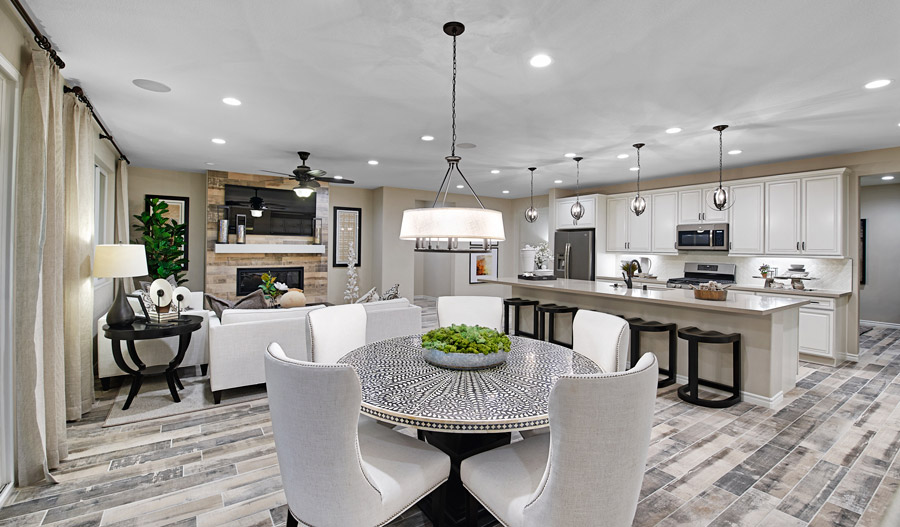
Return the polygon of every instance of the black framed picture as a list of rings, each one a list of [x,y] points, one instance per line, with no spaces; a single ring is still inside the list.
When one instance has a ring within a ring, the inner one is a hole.
[[[188,270],[189,260],[189,197],[157,195],[147,194],[145,197],[145,212],[149,212],[149,200],[154,199],[158,199],[168,205],[168,212],[163,216],[185,225],[184,241],[183,250],[186,261],[183,266],[183,270]]]
[[[355,257],[355,267],[361,267],[361,208],[335,206],[333,213],[333,267],[348,267],[350,258],[351,247]]]

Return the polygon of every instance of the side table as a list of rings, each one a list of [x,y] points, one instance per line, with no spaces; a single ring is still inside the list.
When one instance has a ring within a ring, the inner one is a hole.
[[[177,390],[184,388],[175,370],[180,366],[190,342],[191,334],[202,326],[203,318],[195,315],[182,315],[181,319],[168,321],[165,325],[157,325],[138,318],[131,326],[118,327],[103,326],[104,334],[111,342],[113,356],[117,366],[132,377],[132,385],[122,410],[127,410],[138,392],[146,375],[165,374],[168,386],[175,403],[181,402]],[[147,367],[140,359],[134,344],[135,341],[179,336],[178,354],[165,366]],[[121,341],[125,341],[129,356],[138,369],[132,368],[125,362],[121,348]]]

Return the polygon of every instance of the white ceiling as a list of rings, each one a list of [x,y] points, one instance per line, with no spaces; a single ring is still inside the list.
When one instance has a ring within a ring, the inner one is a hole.
[[[356,180],[360,187],[394,186],[435,190],[444,172],[449,148],[450,39],[440,29],[445,21],[460,20],[468,29],[459,39],[458,141],[476,143],[477,149],[461,150],[461,167],[481,195],[515,197],[528,195],[528,166],[538,166],[534,190],[543,194],[559,178],[565,187],[574,187],[574,163],[562,156],[568,151],[583,155],[581,184],[590,186],[633,180],[634,157],[619,161],[616,154],[633,153],[632,142],[648,143],[642,151],[643,177],[651,178],[713,170],[719,159],[715,124],[726,123],[725,149],[743,149],[741,156],[725,156],[726,168],[900,145],[900,3],[896,0],[852,0],[658,1],[602,2],[595,0],[537,1],[292,0],[92,1],[28,0],[28,5],[66,61],[64,76],[82,86],[134,165],[178,170],[289,171],[298,164],[296,150],[312,151],[310,166]],[[130,83],[140,77],[170,85],[170,93],[144,92]],[[544,70],[529,67],[528,58],[545,51],[555,62]],[[885,77],[896,81],[880,91],[862,89],[865,82]],[[230,108],[220,101],[225,96],[239,97],[244,105]],[[685,131],[670,136],[663,130],[677,125]],[[210,143],[213,136],[227,139],[225,146]],[[437,137],[432,143],[421,142],[423,133]]]

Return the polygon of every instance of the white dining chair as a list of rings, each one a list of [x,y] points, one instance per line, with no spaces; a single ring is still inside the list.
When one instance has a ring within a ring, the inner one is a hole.
[[[456,324],[476,325],[491,328],[502,332],[503,301],[501,297],[478,296],[443,296],[437,298],[438,327],[446,327]]]
[[[359,304],[333,306],[311,311],[307,315],[307,339],[310,361],[318,363],[335,363],[347,353],[366,344],[366,338],[367,316],[365,308]]]
[[[277,458],[289,510],[287,526],[312,525],[319,527],[383,526],[447,481],[450,471],[450,458],[430,444],[377,425],[372,419],[360,419],[361,389],[357,374],[352,366],[298,361],[287,357],[276,342],[268,346],[265,360],[266,380]]]
[[[630,526],[634,518],[644,473],[653,419],[658,367],[654,354],[645,354],[633,369],[623,372],[562,376],[553,387],[550,397],[551,434],[543,434],[467,458],[461,463],[461,480],[470,493],[507,527],[563,526],[573,527],[602,525],[616,527]]]

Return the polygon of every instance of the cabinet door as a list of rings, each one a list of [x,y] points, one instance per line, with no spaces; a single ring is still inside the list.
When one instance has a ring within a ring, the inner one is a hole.
[[[842,255],[842,233],[841,180],[840,176],[805,177],[802,181],[802,220],[801,251],[806,254],[817,255]]]
[[[592,228],[596,226],[596,198],[593,196],[583,196],[579,199],[584,209],[584,214],[582,218],[576,222],[576,228]]]
[[[834,312],[812,309],[808,309],[801,307],[799,315],[799,352],[829,357],[833,357],[833,324]]]
[[[767,254],[798,254],[800,250],[800,179],[766,182],[765,207],[765,249]]]
[[[628,243],[627,248],[629,252],[637,252],[646,253],[651,251],[651,231],[653,210],[652,203],[649,196],[645,196],[648,202],[647,208],[642,215],[637,216],[630,210],[630,206],[626,207],[627,229]]]
[[[574,218],[571,215],[570,209],[575,202],[575,198],[564,198],[556,200],[556,229],[568,229],[577,228]]]
[[[764,183],[745,184],[730,187],[730,194],[733,204],[730,209],[730,254],[762,255],[764,251]]]
[[[685,190],[678,192],[678,223],[681,224],[701,223],[701,215],[702,191],[699,189]]]
[[[702,193],[703,201],[700,207],[702,222],[719,223],[723,223],[728,221],[728,209],[722,210],[721,211],[717,209],[712,205],[714,192],[718,189],[718,185],[714,187],[703,189]],[[725,187],[725,189],[730,191],[729,187]]]
[[[628,200],[625,198],[616,198],[607,200],[607,252],[625,251],[626,247],[626,243],[628,239],[626,213],[631,213],[627,206]]]
[[[677,253],[675,246],[677,238],[678,208],[678,192],[667,192],[652,195],[650,199],[650,207],[652,212],[651,221],[651,253]]]

